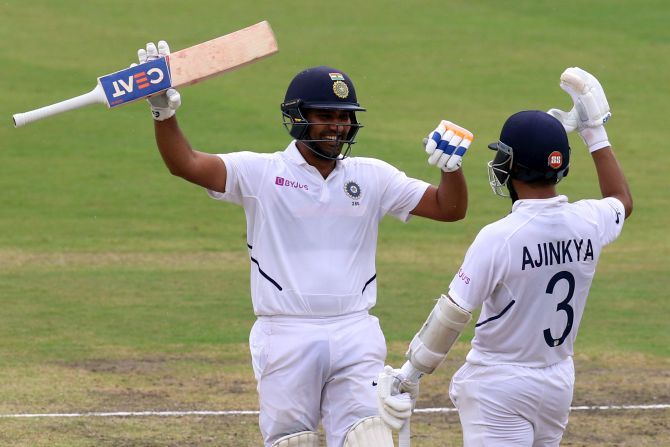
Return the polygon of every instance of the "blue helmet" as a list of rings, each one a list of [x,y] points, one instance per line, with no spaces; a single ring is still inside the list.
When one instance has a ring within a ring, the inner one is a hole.
[[[554,184],[559,182],[568,174],[570,162],[570,149],[567,134],[563,126],[557,119],[545,112],[537,110],[529,110],[516,113],[509,117],[502,128],[499,141],[489,144],[489,148],[496,151],[494,159],[488,163],[490,183],[494,191],[499,195],[504,195],[501,188],[506,185],[514,201],[516,195],[509,178],[529,183],[541,183]]]
[[[355,136],[362,125],[357,122],[355,111],[366,111],[358,102],[354,85],[347,74],[334,68],[325,66],[319,66],[306,69],[296,75],[289,85],[281,109],[283,117],[283,123],[291,136],[297,140],[309,143],[320,141],[307,139],[309,123],[303,113],[305,109],[322,109],[345,110],[350,111],[351,121],[349,132],[342,142],[348,145],[345,153],[342,158],[346,157],[350,150],[350,146],[355,143]],[[307,144],[310,149],[315,150],[311,145]],[[317,151],[320,156],[324,155]]]

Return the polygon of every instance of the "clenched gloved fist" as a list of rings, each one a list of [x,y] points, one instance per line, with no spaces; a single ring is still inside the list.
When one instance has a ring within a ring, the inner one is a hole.
[[[573,108],[568,112],[553,108],[547,112],[558,119],[563,125],[567,133],[576,129],[591,152],[610,146],[604,126],[611,116],[610,108],[603,89],[600,83],[593,75],[578,67],[570,67],[563,72],[560,78],[560,87],[570,95],[574,104]]]
[[[419,390],[419,383],[409,381],[405,378],[400,369],[395,369],[387,365],[382,373],[379,374],[377,388],[378,406],[382,420],[394,430],[399,430],[411,416],[414,409]]]
[[[162,121],[172,117],[175,113],[177,108],[181,105],[181,100],[180,93],[175,89],[171,88],[166,91],[150,97],[147,100],[151,107],[152,116],[158,121]],[[138,58],[140,63],[143,63],[167,56],[170,52],[168,44],[164,41],[159,41],[158,47],[152,42],[146,44],[146,49],[138,49]]]
[[[461,167],[462,159],[474,138],[472,133],[466,129],[448,121],[443,120],[434,131],[429,134],[423,141],[426,153],[429,153],[428,164],[436,166],[445,172],[452,172],[457,170]]]

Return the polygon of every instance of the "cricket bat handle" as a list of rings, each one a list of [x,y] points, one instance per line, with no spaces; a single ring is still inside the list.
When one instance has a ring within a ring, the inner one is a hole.
[[[398,437],[398,447],[410,447],[410,419],[407,420],[400,429]]]
[[[46,118],[54,115],[73,110],[89,105],[97,103],[101,103],[106,104],[106,98],[102,87],[99,83],[93,90],[85,94],[69,99],[33,110],[22,113],[18,113],[13,115],[14,124],[16,128],[21,127],[32,122]]]

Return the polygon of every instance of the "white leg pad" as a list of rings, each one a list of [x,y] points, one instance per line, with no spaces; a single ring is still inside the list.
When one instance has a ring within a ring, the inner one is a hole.
[[[372,416],[360,420],[350,428],[346,436],[343,447],[394,447],[393,439],[391,429],[383,421],[380,416]]]
[[[304,431],[285,436],[279,439],[272,444],[272,447],[319,447],[319,441],[317,433],[310,431]]]

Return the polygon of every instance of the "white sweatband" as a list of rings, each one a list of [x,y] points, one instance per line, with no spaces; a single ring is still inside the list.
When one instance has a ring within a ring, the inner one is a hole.
[[[408,381],[412,383],[418,383],[424,374],[424,373],[416,368],[410,361],[406,361],[400,369],[400,374]]]
[[[607,133],[604,126],[598,126],[596,127],[587,127],[579,131],[581,137],[588,148],[589,152],[592,153],[598,150],[612,145],[609,142]]]

